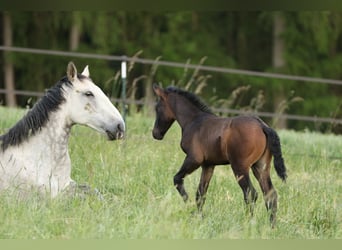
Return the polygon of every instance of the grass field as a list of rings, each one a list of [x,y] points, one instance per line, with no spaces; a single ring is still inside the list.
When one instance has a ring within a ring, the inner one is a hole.
[[[214,238],[243,239],[327,239],[342,238],[342,137],[306,132],[278,131],[282,144],[283,154],[288,170],[288,183],[282,183],[272,167],[272,179],[279,196],[278,221],[275,229],[270,228],[260,189],[253,176],[252,180],[259,194],[254,217],[250,217],[245,211],[242,193],[229,166],[217,166],[211,183],[202,215],[196,213],[194,197],[198,183],[200,170],[185,178],[185,184],[191,198],[190,202],[185,205],[173,185],[173,177],[183,161],[184,155],[179,146],[180,132],[178,125],[174,125],[162,141],[153,140],[151,133],[154,117],[145,117],[140,114],[127,117],[127,138],[123,141],[107,141],[105,137],[88,128],[77,126],[73,127],[69,148],[73,166],[72,178],[79,183],[86,183],[99,189],[104,197],[102,202],[92,195],[82,199],[74,198],[40,199],[33,195],[25,200],[18,200],[6,194],[0,194],[0,238],[5,239],[137,239],[210,239]],[[2,133],[23,115],[23,111],[11,110],[0,107],[0,132]]]

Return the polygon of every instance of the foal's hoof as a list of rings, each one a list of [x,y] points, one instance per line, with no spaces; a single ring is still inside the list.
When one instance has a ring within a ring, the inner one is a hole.
[[[204,216],[203,212],[199,210],[196,208],[191,211],[191,216],[196,218],[203,219],[204,219],[205,216]]]
[[[183,197],[182,198],[185,203],[187,203],[188,199],[188,195],[186,194],[185,194],[181,196]]]
[[[270,218],[270,224],[272,229],[274,229],[276,226],[276,220],[272,215]]]

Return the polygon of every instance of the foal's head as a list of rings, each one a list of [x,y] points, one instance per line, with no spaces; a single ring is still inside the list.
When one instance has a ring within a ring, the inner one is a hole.
[[[77,70],[74,64],[70,62],[67,68],[67,76],[68,80],[71,84],[71,87],[66,87],[65,95],[67,108],[68,109],[70,122],[74,124],[80,124],[88,126],[98,131],[107,135],[109,140],[119,139],[123,138],[125,129],[125,124],[120,113],[98,86],[95,85],[89,77],[89,73],[88,66],[86,66],[81,74],[77,74]]]
[[[156,119],[154,125],[154,127],[152,133],[154,138],[160,140],[162,140],[165,134],[171,126],[175,120],[175,116],[173,112],[170,108],[168,102],[167,103],[168,96],[167,92],[166,92],[156,84],[153,84],[153,89],[155,93],[158,97],[159,99],[156,105]]]

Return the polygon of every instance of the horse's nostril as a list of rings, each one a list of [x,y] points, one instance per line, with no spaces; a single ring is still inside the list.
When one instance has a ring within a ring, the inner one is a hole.
[[[120,132],[124,131],[123,126],[120,122],[117,126],[118,131],[122,131]]]

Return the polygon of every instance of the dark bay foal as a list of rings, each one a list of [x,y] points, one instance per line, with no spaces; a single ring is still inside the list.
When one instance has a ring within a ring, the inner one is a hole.
[[[275,169],[279,177],[284,181],[286,180],[286,169],[282,156],[280,142],[277,133],[260,119],[253,116],[241,116],[229,118],[221,118],[212,113],[208,107],[197,97],[191,93],[174,87],[162,88],[155,84],[152,89],[159,98],[156,108],[156,118],[153,130],[153,137],[161,141],[174,121],[178,122],[182,130],[181,147],[186,155],[184,162],[174,178],[174,183],[183,200],[187,202],[188,196],[183,184],[185,176],[190,174],[201,166],[202,172],[196,196],[196,201],[199,211],[203,207],[207,190],[216,165],[230,164],[237,180],[243,192],[245,202],[253,214],[253,206],[257,198],[257,193],[251,182],[249,175],[250,168],[258,181],[264,196],[266,207],[270,214],[271,225],[275,226],[277,207],[277,193],[272,184],[270,173],[271,160],[273,155]]]

